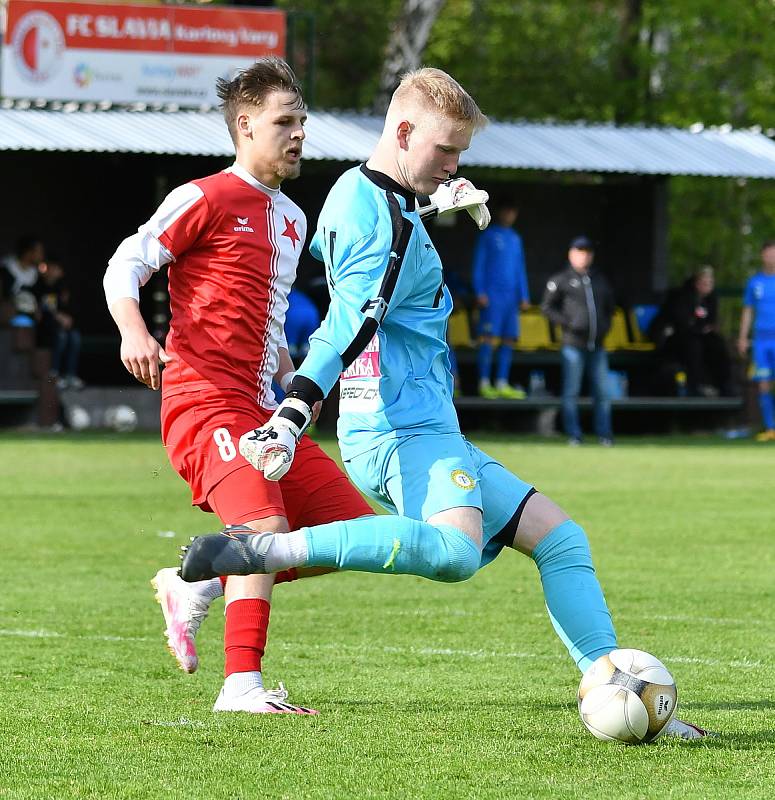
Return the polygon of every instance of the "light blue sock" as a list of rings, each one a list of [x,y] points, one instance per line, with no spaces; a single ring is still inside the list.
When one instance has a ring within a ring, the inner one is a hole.
[[[491,342],[482,342],[479,346],[477,354],[477,360],[479,376],[480,381],[490,381],[491,377],[493,348]]]
[[[610,615],[596,576],[586,535],[581,527],[570,519],[555,528],[537,545],[532,554],[540,573],[546,604],[552,624],[582,673],[599,657],[618,647]]]
[[[382,515],[320,525],[301,529],[305,534],[307,545],[307,559],[304,565],[387,574],[412,574],[438,581],[451,582],[469,579],[479,568],[481,557],[480,550],[470,538],[457,528],[446,525],[435,526],[405,517]]]
[[[501,345],[498,349],[497,353],[496,376],[496,381],[505,383],[509,382],[510,371],[513,354],[513,348],[509,345]]]
[[[775,404],[772,393],[759,393],[759,402],[764,428],[768,430],[775,429]]]

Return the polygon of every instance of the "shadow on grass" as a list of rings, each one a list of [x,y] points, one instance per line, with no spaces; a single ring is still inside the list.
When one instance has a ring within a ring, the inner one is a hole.
[[[37,441],[77,443],[85,443],[102,442],[107,440],[114,441],[134,442],[159,441],[160,435],[158,431],[148,431],[144,430],[125,432],[120,432],[100,429],[81,431],[66,430],[57,432],[47,430],[11,429],[0,429],[0,441],[18,442],[23,441]]]
[[[771,710],[775,709],[775,700],[766,700],[757,700],[733,702],[681,702],[679,708],[689,710],[718,710],[723,711],[748,710],[752,711],[763,710]]]
[[[748,733],[734,733],[719,731],[716,736],[696,740],[679,742],[681,746],[695,746],[723,750],[758,750],[767,745],[775,744],[775,729]]]

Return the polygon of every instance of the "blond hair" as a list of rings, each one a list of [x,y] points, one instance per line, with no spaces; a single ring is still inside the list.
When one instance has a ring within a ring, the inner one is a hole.
[[[488,118],[483,114],[474,100],[458,82],[444,71],[435,68],[423,67],[403,75],[400,83],[393,95],[392,103],[403,105],[410,100],[418,100],[425,106],[435,110],[452,120],[461,123],[462,127],[472,126],[474,133],[488,125]]]

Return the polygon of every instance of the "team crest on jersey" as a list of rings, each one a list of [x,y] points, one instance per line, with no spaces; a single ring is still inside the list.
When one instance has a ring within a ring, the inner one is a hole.
[[[476,483],[476,479],[466,471],[462,469],[455,469],[449,474],[452,481],[457,487],[466,491],[472,491],[475,487]]]
[[[236,232],[248,232],[253,233],[255,232],[253,227],[249,226],[249,217],[240,217],[238,216],[236,217],[238,224],[232,229]]]

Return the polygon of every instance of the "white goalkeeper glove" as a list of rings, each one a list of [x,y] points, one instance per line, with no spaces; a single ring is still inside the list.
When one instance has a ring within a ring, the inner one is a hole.
[[[465,209],[473,219],[480,230],[486,229],[492,219],[486,204],[490,198],[486,191],[478,189],[468,180],[464,178],[457,178],[440,185],[436,192],[429,197],[430,205],[420,208],[419,212],[422,219],[434,214],[441,215],[452,213]]]
[[[278,481],[289,471],[294,457],[296,444],[312,420],[312,410],[306,402],[297,398],[285,398],[265,425],[244,434],[239,440],[239,450],[242,456],[257,470],[263,473],[268,480]]]

